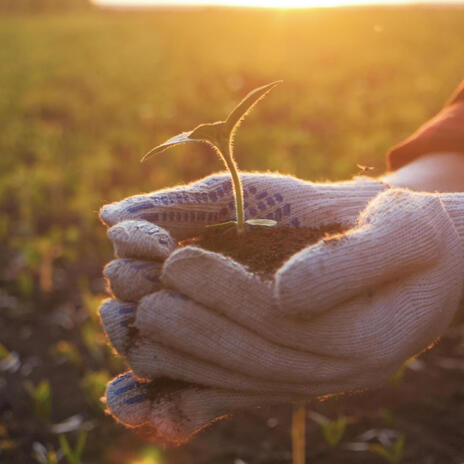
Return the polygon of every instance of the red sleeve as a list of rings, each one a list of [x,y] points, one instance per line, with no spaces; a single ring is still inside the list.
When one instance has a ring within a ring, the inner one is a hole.
[[[408,138],[391,149],[387,155],[387,167],[389,171],[398,169],[424,154],[432,153],[447,152],[460,153],[464,154],[464,80],[460,85],[447,105],[434,117],[422,126]]]

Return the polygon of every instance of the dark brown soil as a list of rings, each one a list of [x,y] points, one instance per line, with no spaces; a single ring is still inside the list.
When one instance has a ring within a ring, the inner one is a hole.
[[[286,260],[299,251],[325,237],[341,232],[341,226],[336,224],[322,229],[279,227],[249,227],[245,233],[239,235],[234,227],[225,230],[217,229],[207,229],[201,236],[182,242],[184,246],[191,245],[224,254],[245,265],[250,270],[264,277],[272,275]]]

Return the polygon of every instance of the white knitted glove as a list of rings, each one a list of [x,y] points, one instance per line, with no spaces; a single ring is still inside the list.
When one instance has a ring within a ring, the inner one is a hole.
[[[104,272],[110,283],[112,292],[119,298],[126,301],[138,301],[142,296],[160,289],[158,277],[161,266],[159,262],[163,260],[178,246],[173,237],[179,240],[194,236],[201,232],[206,225],[220,223],[234,219],[234,202],[229,174],[218,173],[188,185],[142,195],[137,195],[102,207],[100,214],[102,221],[109,226],[108,236],[113,243],[116,254],[119,258],[109,263]],[[388,187],[384,183],[368,178],[357,178],[351,181],[319,184],[303,181],[293,177],[273,174],[243,173],[241,177],[244,189],[246,218],[272,218],[282,225],[297,227],[301,226],[317,228],[327,225],[339,224],[345,229],[354,224],[359,213],[372,198]]]
[[[275,288],[261,281],[238,264],[217,254],[189,247],[174,252],[165,264],[161,281],[178,292],[163,291],[146,296],[139,304],[126,306],[111,299],[102,307],[101,314],[106,331],[115,348],[126,356],[137,377],[154,380],[149,384],[134,381],[130,373],[108,386],[107,402],[112,413],[130,426],[150,422],[166,439],[183,440],[210,421],[236,408],[369,387],[385,381],[406,359],[427,347],[442,334],[458,307],[464,278],[462,241],[464,236],[464,196],[458,194],[441,196],[392,190],[378,196],[361,215],[357,226],[351,231],[335,239],[323,241],[302,251],[287,262],[277,275]],[[181,385],[174,392],[157,389],[157,378],[165,376],[206,386]],[[135,322],[136,335],[126,328],[128,313]]]
[[[303,181],[293,177],[274,174],[241,173],[240,177],[243,183],[246,219],[267,218],[276,220],[280,225],[291,226],[320,227],[326,225],[340,224],[344,228],[351,226],[368,201],[387,188],[385,184],[371,178],[361,177],[351,181],[319,184]],[[165,228],[175,239],[183,239],[197,235],[206,225],[219,223],[235,219],[235,209],[230,178],[229,174],[217,173],[194,183],[165,190],[130,197],[118,202],[103,206],[100,212],[100,216],[104,223],[111,226],[125,220],[141,219]]]

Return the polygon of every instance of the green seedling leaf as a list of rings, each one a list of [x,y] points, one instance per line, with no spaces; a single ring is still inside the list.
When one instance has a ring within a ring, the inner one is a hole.
[[[0,361],[4,360],[10,357],[11,355],[10,351],[3,345],[0,342]]]
[[[56,355],[65,361],[67,361],[77,366],[82,366],[82,357],[79,351],[76,346],[69,342],[62,340],[55,345],[55,351]]]
[[[332,420],[318,413],[313,411],[309,411],[308,415],[314,422],[318,424],[326,442],[329,446],[334,447],[338,445],[342,439],[345,433],[347,427],[350,423],[355,422],[353,418],[345,416],[341,416],[336,419]]]
[[[411,358],[410,358],[402,364],[398,370],[394,373],[390,379],[390,383],[394,386],[398,386],[402,384],[406,370],[414,361],[416,359],[413,357]]]
[[[204,140],[200,140],[194,139],[190,137],[193,131],[184,132],[173,137],[169,139],[162,144],[154,148],[147,153],[142,157],[141,162],[145,161],[148,158],[152,156],[160,153],[176,145],[195,142],[204,142]]]
[[[80,432],[74,451],[70,445],[65,435],[59,435],[59,441],[61,449],[67,460],[68,464],[81,464],[81,458],[86,441],[87,437],[87,431],[84,430]]]
[[[373,443],[369,444],[369,451],[382,457],[390,464],[398,464],[402,461],[404,453],[405,441],[405,435],[400,435],[392,446],[388,448],[381,444],[377,443]]]
[[[224,141],[228,142],[227,141],[228,135],[224,129],[225,125],[223,121],[220,121],[212,123],[201,124],[191,131],[189,137],[193,140],[209,142],[216,146],[220,144]]]
[[[277,225],[277,221],[268,219],[249,219],[245,221],[247,225],[256,226],[273,227]]]
[[[228,116],[225,122],[225,124],[229,132],[232,132],[240,123],[256,104],[268,93],[275,87],[283,82],[281,80],[263,86],[253,90],[242,100]]]
[[[100,370],[98,371],[90,372],[83,377],[80,384],[82,389],[86,396],[90,404],[94,405],[97,409],[103,410],[104,406],[101,401],[101,397],[103,396],[106,389],[106,386],[110,379],[110,375],[108,371],[104,370]]]
[[[34,415],[38,418],[47,418],[50,416],[52,403],[52,394],[50,384],[50,382],[46,379],[40,382],[36,387],[30,381],[26,381],[24,385],[25,388],[33,402],[34,406]]]

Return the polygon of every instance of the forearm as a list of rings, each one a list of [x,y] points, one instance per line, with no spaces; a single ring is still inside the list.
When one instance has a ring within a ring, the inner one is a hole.
[[[436,192],[464,192],[464,155],[455,153],[435,153],[422,156],[399,169],[379,178],[383,181],[394,187],[404,187],[415,191]]]

